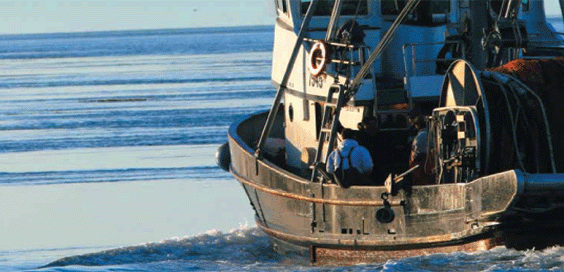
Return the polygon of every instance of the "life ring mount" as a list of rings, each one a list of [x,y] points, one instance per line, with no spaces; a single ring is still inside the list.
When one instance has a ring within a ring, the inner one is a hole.
[[[326,66],[330,61],[329,55],[329,49],[327,45],[324,41],[315,42],[310,51],[309,57],[308,68],[310,72],[313,76],[318,76],[322,74],[325,70]]]

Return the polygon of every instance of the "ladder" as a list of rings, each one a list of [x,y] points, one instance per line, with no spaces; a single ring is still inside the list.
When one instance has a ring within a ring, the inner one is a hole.
[[[323,176],[326,181],[331,179],[327,174],[324,168],[321,168],[322,164],[326,159],[322,157],[324,152],[326,149],[326,157],[330,154],[336,137],[338,120],[339,120],[340,112],[344,102],[346,88],[341,84],[334,84],[329,88],[324,107],[324,112],[320,130],[318,140],[318,145],[312,171],[311,181],[314,182],[318,177]],[[337,103],[333,103],[333,97],[334,93],[338,93]]]

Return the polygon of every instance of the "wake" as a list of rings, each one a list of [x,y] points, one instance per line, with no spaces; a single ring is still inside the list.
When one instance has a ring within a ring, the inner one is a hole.
[[[148,243],[134,246],[119,248],[92,253],[61,258],[39,268],[60,267],[73,265],[84,266],[106,266],[132,264],[139,264],[170,261],[186,261],[223,262],[234,264],[270,263],[279,261],[279,256],[273,250],[268,237],[255,227],[251,228],[246,226],[224,233],[218,230],[211,230],[204,233],[189,237],[168,239],[157,243]]]
[[[130,268],[134,268],[138,264],[143,264],[154,263],[155,271],[167,270],[172,267],[183,267],[187,269],[196,267],[201,270],[270,271],[412,271],[536,271],[541,270],[562,271],[564,267],[564,247],[554,247],[539,251],[535,250],[518,251],[502,247],[498,247],[491,250],[474,253],[457,252],[448,254],[433,254],[388,261],[384,263],[362,264],[345,267],[319,267],[311,266],[303,256],[279,256],[273,249],[268,237],[257,228],[245,226],[225,233],[218,230],[211,230],[204,233],[189,237],[168,239],[157,243],[151,243],[62,258],[39,268],[54,268],[61,272],[60,267],[71,266],[115,266],[126,265]]]

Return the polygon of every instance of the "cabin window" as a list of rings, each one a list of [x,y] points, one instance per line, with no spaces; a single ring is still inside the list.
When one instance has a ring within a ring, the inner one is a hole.
[[[309,106],[309,100],[305,99],[303,99],[303,120],[305,121],[309,121],[310,117],[309,111],[310,113]]]
[[[530,7],[529,6],[529,0],[522,0],[522,11],[524,12],[528,12]]]
[[[368,6],[366,0],[343,0],[341,12],[341,15],[347,16],[364,15],[368,15]],[[314,13],[315,16],[330,16],[334,5],[335,0],[319,0],[316,9]],[[304,16],[310,4],[311,0],[301,0],[301,12],[302,16]]]
[[[446,15],[450,10],[450,0],[439,0],[437,1],[421,1],[418,5],[415,11],[408,15],[405,24],[418,25],[430,25],[446,23],[447,16]],[[406,0],[381,0],[381,9],[382,15],[398,15],[404,8],[408,1]],[[395,19],[395,16],[385,18],[389,21]]]
[[[319,140],[320,130],[321,132],[321,127],[323,116],[322,105],[321,107],[320,103],[316,103],[314,104],[315,112],[316,132],[316,139]]]
[[[287,7],[286,0],[276,0],[276,4],[278,11],[280,11],[284,13],[287,13],[288,9]]]

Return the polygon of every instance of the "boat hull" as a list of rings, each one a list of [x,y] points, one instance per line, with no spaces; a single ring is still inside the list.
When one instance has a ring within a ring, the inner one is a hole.
[[[471,252],[486,250],[499,245],[518,244],[524,241],[519,234],[527,230],[521,226],[522,221],[527,219],[515,212],[514,207],[522,201],[524,196],[539,193],[535,188],[546,188],[545,178],[537,176],[530,177],[518,171],[508,171],[480,178],[469,183],[414,186],[409,193],[402,191],[396,196],[391,196],[384,201],[382,195],[387,192],[385,186],[352,186],[346,189],[334,184],[312,182],[302,173],[285,169],[264,158],[257,158],[252,146],[259,137],[268,113],[258,113],[232,125],[229,131],[229,143],[231,159],[230,171],[242,185],[256,214],[257,225],[271,237],[278,253],[295,252],[306,255],[314,264],[348,264],[368,262],[380,262],[391,259],[437,253],[445,253],[462,251]],[[558,227],[564,226],[564,218],[552,210],[551,221],[557,228],[547,228],[541,225],[536,229],[549,236],[559,233]],[[271,136],[284,139],[282,116],[278,116]],[[382,209],[390,209],[395,217],[389,222],[381,222],[375,215]],[[563,184],[564,176],[551,175],[555,183]],[[533,242],[528,245],[533,247],[537,245]],[[562,242],[556,239],[553,244]]]
[[[346,242],[339,246],[335,246],[334,243],[328,243],[322,239],[311,239],[307,237],[298,237],[275,231],[264,226],[261,222],[257,221],[259,228],[269,236],[273,242],[275,250],[282,255],[289,254],[298,254],[307,257],[311,263],[318,265],[350,265],[362,263],[378,263],[393,259],[441,253],[464,252],[475,252],[488,250],[496,246],[503,245],[502,239],[493,233],[487,233],[459,240],[452,240],[446,243],[435,243],[400,246],[365,246],[345,245]]]

